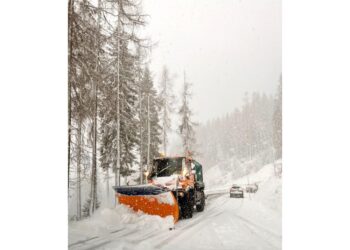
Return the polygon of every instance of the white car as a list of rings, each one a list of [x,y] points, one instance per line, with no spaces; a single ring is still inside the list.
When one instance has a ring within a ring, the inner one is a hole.
[[[230,198],[244,198],[244,193],[243,188],[238,185],[234,184],[230,189]]]
[[[258,186],[255,182],[255,184],[251,184],[246,186],[246,192],[249,193],[256,193],[258,190]]]

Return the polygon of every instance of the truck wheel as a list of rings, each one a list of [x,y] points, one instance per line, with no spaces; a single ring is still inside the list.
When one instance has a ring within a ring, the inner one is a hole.
[[[183,204],[183,210],[182,208],[183,213],[182,216],[184,219],[191,218],[192,218],[193,214],[193,208],[192,203],[187,203]]]
[[[185,197],[180,204],[181,208],[180,210],[180,214],[181,218],[185,219],[190,218],[192,218],[193,214],[193,209],[194,205],[193,201],[193,197],[190,193],[187,198]]]
[[[198,212],[202,212],[204,210],[205,204],[205,196],[203,191],[201,191],[201,197],[200,204],[198,204],[196,205],[196,209]]]

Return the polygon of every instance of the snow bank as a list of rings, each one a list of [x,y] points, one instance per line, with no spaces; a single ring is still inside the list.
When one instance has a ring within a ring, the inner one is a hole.
[[[168,230],[174,226],[173,217],[169,216],[165,218],[158,216],[145,214],[140,211],[136,213],[133,210],[126,206],[118,204],[115,208],[104,208],[98,209],[92,217],[81,221],[69,223],[69,244],[82,240],[85,240],[93,237],[107,235],[116,230],[122,229],[124,231],[129,231],[131,232],[136,230],[151,231]]]
[[[270,176],[270,178],[269,178],[262,183],[259,187],[259,191],[255,194],[254,199],[255,199],[265,206],[277,212],[281,213],[282,209],[282,179],[274,176]]]
[[[254,199],[258,201],[265,206],[276,211],[277,212],[281,212],[282,206],[282,178],[275,176],[274,168],[274,164],[268,164],[255,173],[249,175],[235,180],[235,183],[245,185],[249,180],[249,183],[256,183],[260,186],[258,192],[254,195]],[[276,162],[281,164],[281,160],[280,160]]]

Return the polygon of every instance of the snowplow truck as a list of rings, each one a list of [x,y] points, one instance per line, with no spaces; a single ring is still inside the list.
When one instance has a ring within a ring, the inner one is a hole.
[[[181,218],[191,218],[195,208],[199,212],[203,212],[205,205],[205,198],[202,165],[190,157],[184,157],[163,157],[154,159],[153,163],[145,174],[148,184],[132,186],[115,186],[116,196],[117,200],[121,204],[127,205],[136,211],[142,211],[148,214],[154,215],[158,215],[162,217],[173,216],[175,223]]]

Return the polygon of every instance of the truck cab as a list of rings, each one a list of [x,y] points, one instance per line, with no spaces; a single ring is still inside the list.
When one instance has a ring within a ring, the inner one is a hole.
[[[155,158],[148,172],[148,182],[158,186],[165,187],[172,191],[178,202],[180,210],[180,217],[185,218],[191,218],[195,207],[198,212],[204,211],[205,201],[203,174],[202,165],[191,157],[179,156],[177,157],[167,157]]]

